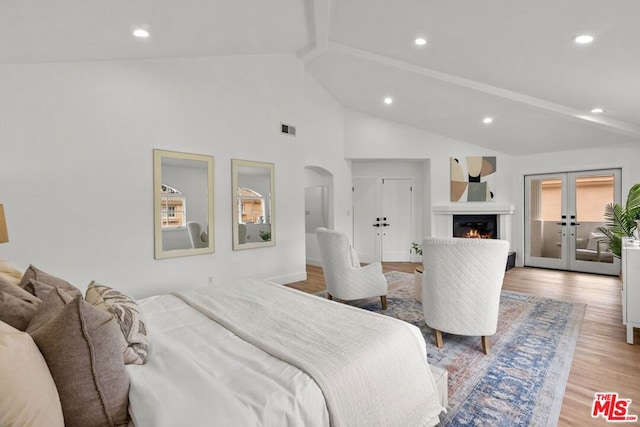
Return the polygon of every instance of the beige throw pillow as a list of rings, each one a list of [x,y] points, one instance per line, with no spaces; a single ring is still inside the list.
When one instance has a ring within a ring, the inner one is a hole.
[[[29,334],[22,332],[0,321],[0,376],[1,380],[0,393],[0,426],[33,426],[64,427],[64,421],[58,393],[54,382],[43,357]]]
[[[0,278],[3,278],[9,282],[15,285],[19,284],[23,276],[22,272],[16,269],[12,266],[5,260],[0,260]]]
[[[126,424],[128,420],[128,397],[129,381],[123,360],[119,327],[113,316],[86,303],[79,295],[55,313],[44,309],[37,312],[27,330],[35,341],[46,361],[59,393],[65,423],[67,427],[109,426]],[[60,298],[61,289],[55,289],[43,303],[45,309],[50,299]],[[47,319],[43,323],[41,317]]]
[[[119,323],[123,336],[126,341],[126,346],[123,353],[124,359],[126,364],[145,364],[147,357],[148,341],[146,325],[141,315],[137,303],[130,297],[110,287],[92,281],[88,286],[85,297],[86,301],[94,306],[111,313]]]

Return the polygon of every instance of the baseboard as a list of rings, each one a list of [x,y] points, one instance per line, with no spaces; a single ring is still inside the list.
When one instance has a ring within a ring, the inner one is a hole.
[[[307,279],[307,275],[306,271],[302,272],[287,275],[274,277],[266,279],[267,281],[283,285],[291,283],[300,281],[304,281]]]
[[[306,259],[306,264],[318,267],[322,267],[322,263],[321,260],[309,258]]]

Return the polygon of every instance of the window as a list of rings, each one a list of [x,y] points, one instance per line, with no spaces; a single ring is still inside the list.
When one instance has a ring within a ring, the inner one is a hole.
[[[240,213],[240,217],[239,219],[241,223],[265,223],[265,207],[264,198],[258,193],[251,189],[240,187],[238,190],[238,209]]]
[[[161,189],[161,222],[162,228],[180,228],[186,226],[186,205],[185,198],[180,190],[178,190],[168,185],[162,184]]]

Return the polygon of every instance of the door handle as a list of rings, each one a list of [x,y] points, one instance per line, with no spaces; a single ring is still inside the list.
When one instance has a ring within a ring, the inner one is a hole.
[[[374,227],[379,227],[382,225],[375,223],[377,224],[373,224]]]
[[[389,226],[391,225],[387,223],[383,223],[382,226],[385,227]]]
[[[580,223],[574,222],[573,222],[569,225],[576,226],[580,225]]]
[[[556,225],[560,225],[565,226],[567,225],[566,222],[556,222]]]

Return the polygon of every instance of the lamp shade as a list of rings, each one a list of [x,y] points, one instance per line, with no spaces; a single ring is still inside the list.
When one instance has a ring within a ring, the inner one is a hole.
[[[1,203],[0,206],[0,243],[5,243],[9,241],[8,234],[5,217],[4,211],[4,207]]]

